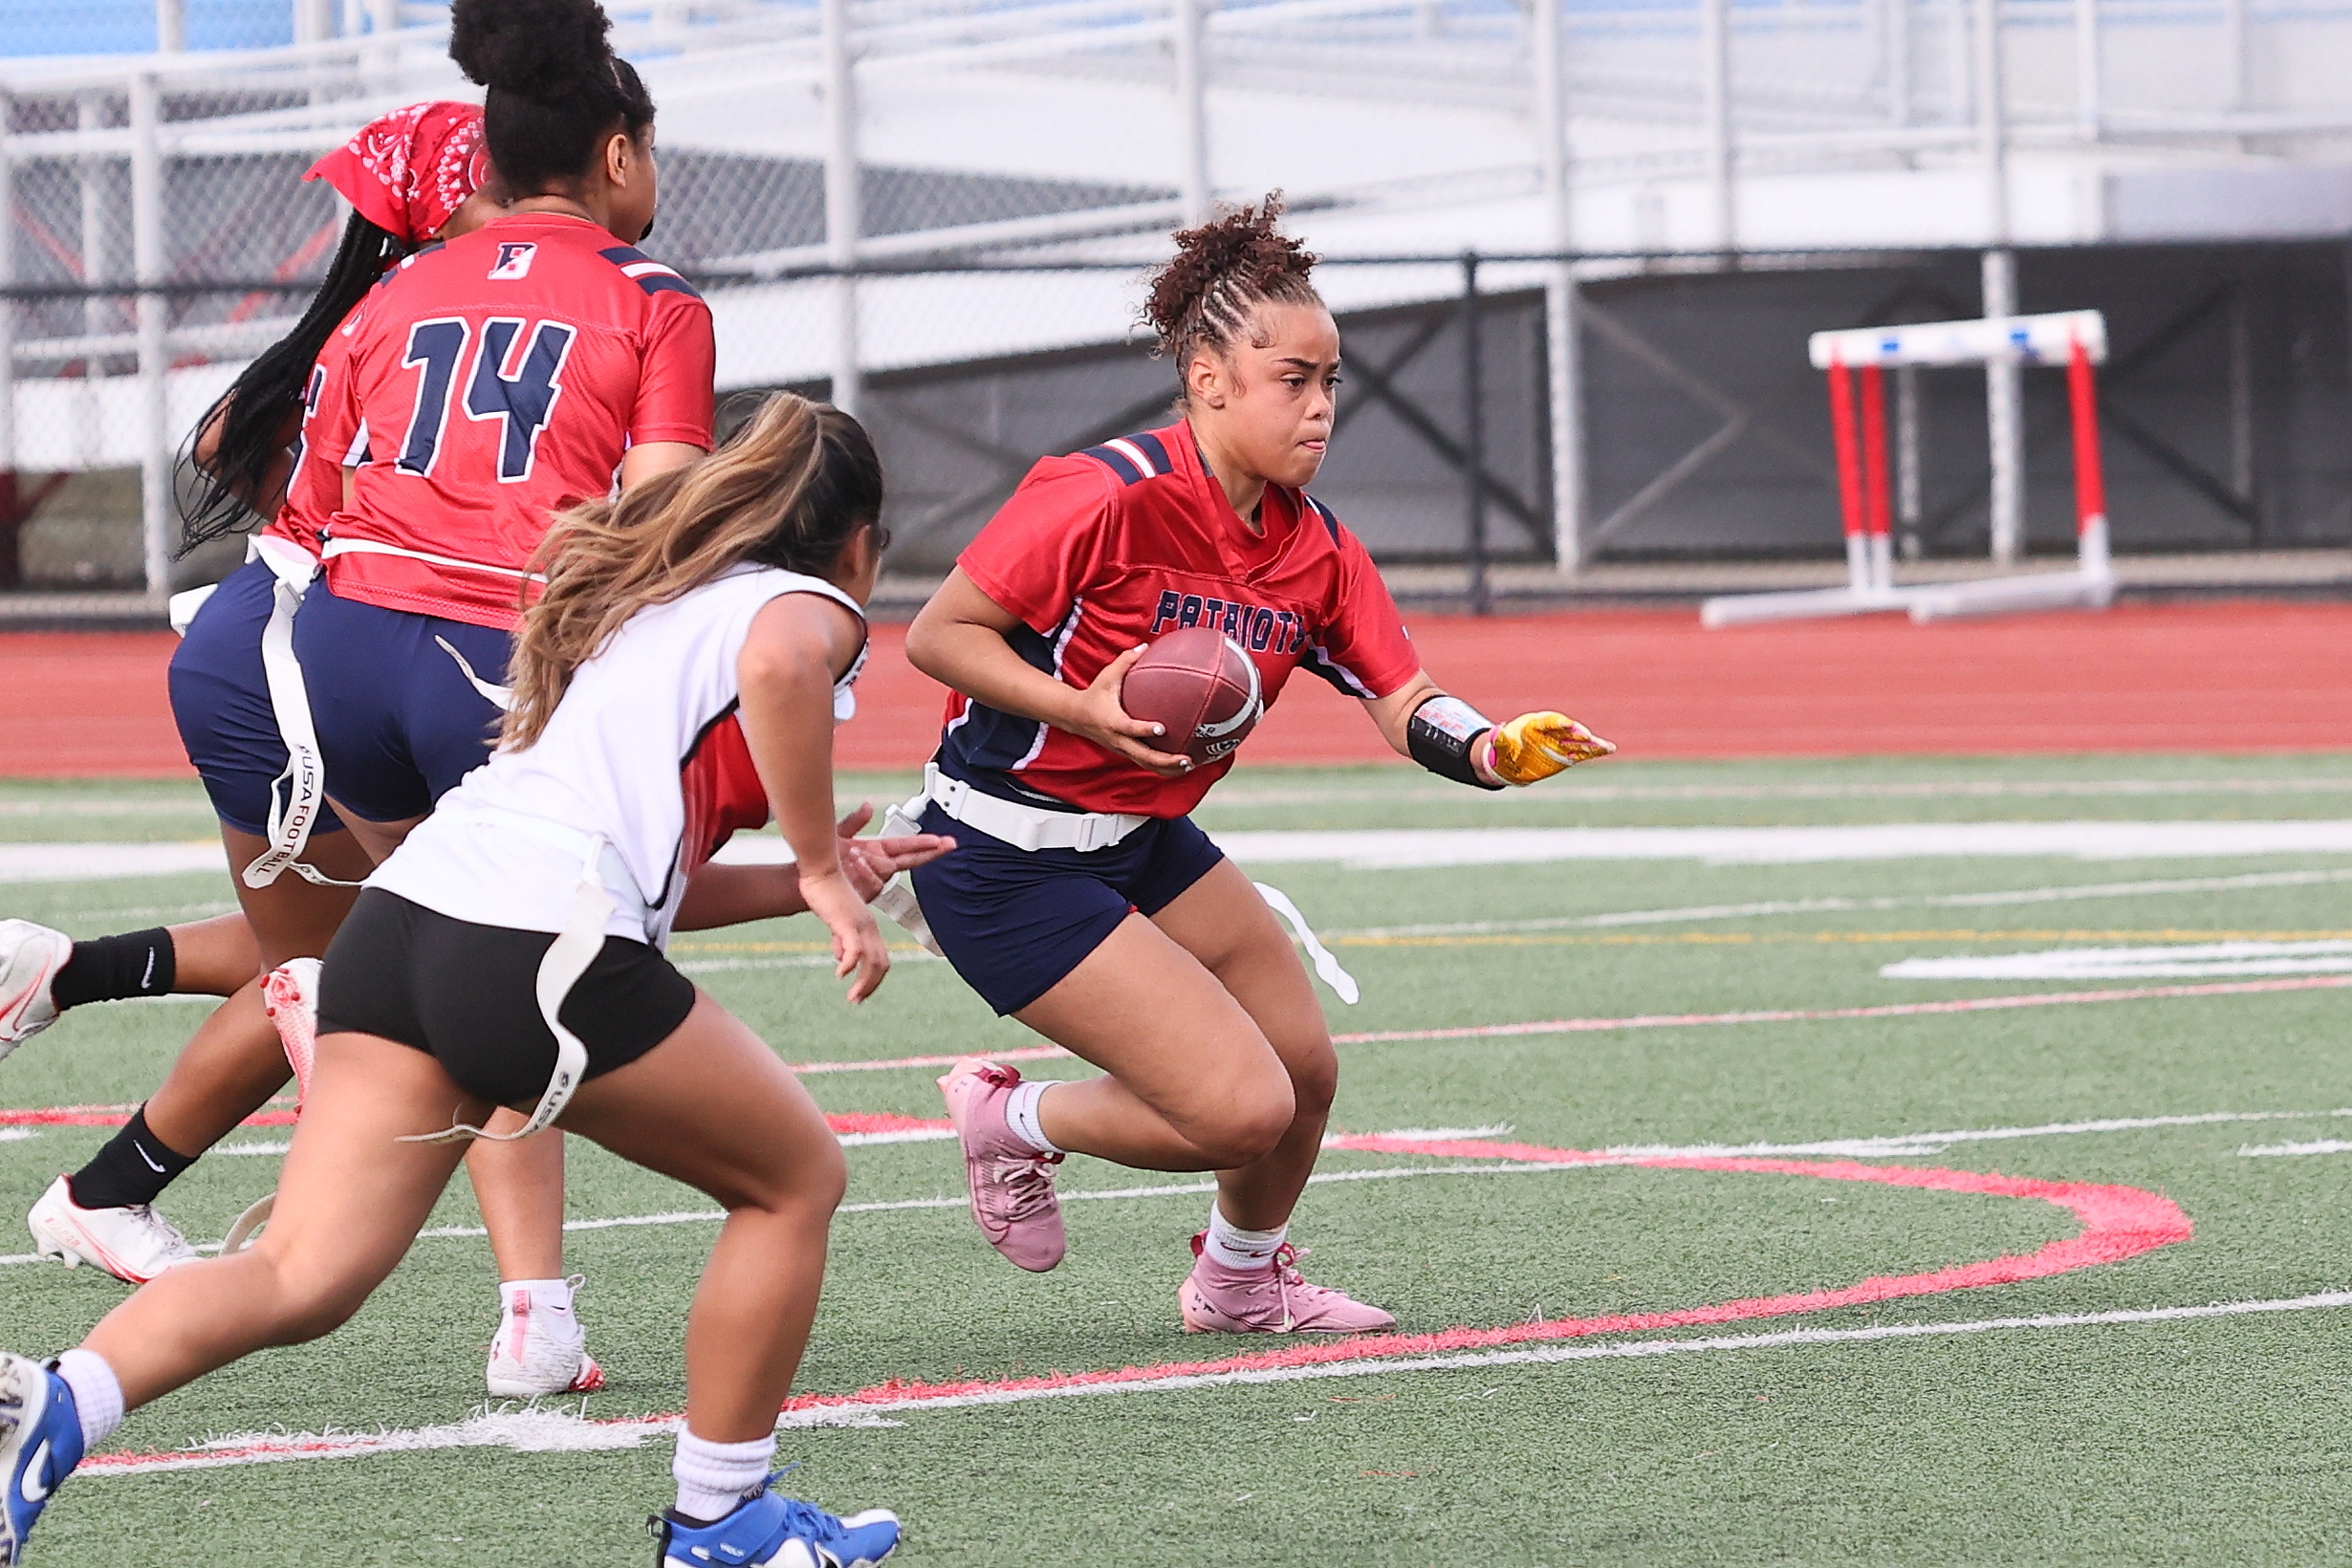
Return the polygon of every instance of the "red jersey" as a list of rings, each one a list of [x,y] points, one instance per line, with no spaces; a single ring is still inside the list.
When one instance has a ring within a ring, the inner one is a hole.
[[[1385,696],[1407,686],[1420,664],[1394,603],[1363,546],[1327,509],[1301,490],[1268,486],[1255,534],[1243,523],[1203,461],[1187,423],[1035,464],[1018,490],[959,557],[959,566],[986,596],[1022,621],[1009,641],[1031,664],[1082,688],[1121,653],[1178,626],[1214,625],[1251,653],[1270,708],[1294,668],[1304,667],[1359,699]],[[943,771],[989,793],[1095,811],[1171,817],[1189,812],[1231,764],[1230,756],[1166,780],[1074,734],[951,694],[939,759]]]
[[[639,443],[678,442],[708,449],[712,435],[714,344],[708,307],[678,274],[582,218],[535,213],[509,217],[404,259],[361,306],[341,394],[351,425],[367,441],[351,507],[334,514],[325,550],[327,582],[339,598],[510,630],[517,623],[531,559],[556,512],[610,494],[625,448]]]
[[[328,395],[328,389],[348,377],[349,346],[361,312],[357,306],[325,343],[305,385],[301,429],[293,451],[285,497],[276,516],[260,532],[291,540],[315,557],[321,552],[323,531],[342,503],[343,468],[357,466],[364,455],[364,444],[344,399]]]

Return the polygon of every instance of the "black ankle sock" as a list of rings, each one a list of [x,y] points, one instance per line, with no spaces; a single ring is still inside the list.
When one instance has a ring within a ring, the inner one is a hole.
[[[72,955],[52,983],[52,996],[60,1011],[85,1003],[169,993],[176,979],[176,950],[167,927],[157,928],[76,942]]]
[[[148,1129],[142,1107],[89,1163],[68,1179],[73,1201],[83,1209],[117,1208],[151,1204],[170,1183],[197,1161],[195,1156],[183,1155],[169,1148]]]

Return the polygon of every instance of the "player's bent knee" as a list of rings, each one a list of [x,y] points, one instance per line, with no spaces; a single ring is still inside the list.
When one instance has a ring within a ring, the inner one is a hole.
[[[1317,1047],[1286,1057],[1295,1103],[1295,1118],[1327,1116],[1336,1098],[1339,1076],[1339,1065],[1336,1053],[1326,1037]]]
[[[1274,1150],[1296,1120],[1296,1103],[1286,1083],[1273,1085],[1274,1091],[1252,1094],[1236,1104],[1213,1126],[1191,1135],[1192,1141],[1221,1168],[1231,1168],[1254,1163]]]
[[[730,1210],[757,1209],[780,1214],[828,1220],[845,1196],[847,1182],[846,1159],[838,1143],[830,1140],[784,1157],[773,1168],[744,1182],[737,1191],[714,1193]]]

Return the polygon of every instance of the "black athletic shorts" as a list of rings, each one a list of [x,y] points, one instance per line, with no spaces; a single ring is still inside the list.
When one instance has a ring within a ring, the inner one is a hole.
[[[467,1091],[497,1104],[527,1107],[538,1100],[554,1070],[557,1047],[534,999],[536,972],[554,935],[456,920],[377,887],[363,889],[326,954],[320,987],[318,1033],[359,1032],[389,1038],[427,1053]],[[679,1028],[694,1005],[696,989],[664,955],[645,944],[608,934],[602,949],[569,992],[558,1013],[562,1023],[581,1039],[588,1053],[587,1078],[612,1071],[644,1055]]]

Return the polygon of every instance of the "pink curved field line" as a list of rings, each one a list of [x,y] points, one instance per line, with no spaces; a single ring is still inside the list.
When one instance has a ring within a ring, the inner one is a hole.
[[[932,1383],[893,1380],[847,1393],[797,1395],[784,1403],[783,1411],[878,1405],[905,1406],[983,1395],[1074,1386],[1152,1383],[1159,1380],[1381,1359],[1398,1359],[1593,1336],[1715,1324],[1794,1315],[2033,1279],[2119,1261],[2189,1238],[2192,1223],[2176,1205],[2156,1193],[2124,1186],[2050,1181],[1936,1168],[1721,1156],[1627,1156],[1484,1140],[1426,1141],[1379,1135],[1342,1135],[1328,1145],[1351,1150],[1558,1165],[1619,1165],[1808,1177],[2046,1201],[2074,1211],[2084,1227],[2078,1234],[2034,1251],[1920,1274],[1872,1277],[1844,1288],[1744,1298],[1696,1308],[1546,1320],[1488,1329],[1459,1327],[1435,1333],[1363,1337],[1289,1344],[1279,1349],[1209,1360],[1011,1379]],[[264,1442],[234,1449],[98,1454],[84,1461],[87,1468],[136,1468],[192,1458],[232,1462],[240,1458],[350,1457],[368,1450],[364,1437]],[[683,1420],[675,1414],[607,1418],[589,1424],[650,1426]],[[830,1121],[912,1122],[906,1118],[834,1118]]]
[[[1220,1359],[1017,1379],[933,1383],[895,1380],[846,1394],[805,1394],[786,1402],[786,1410],[881,1404],[911,1404],[1022,1389],[1129,1383],[1383,1358],[1406,1358],[1594,1336],[1715,1324],[1800,1314],[2035,1279],[2122,1260],[2189,1238],[2192,1224],[2177,1205],[2156,1193],[2124,1186],[2050,1181],[1935,1168],[1717,1156],[1627,1157],[1483,1140],[1426,1142],[1381,1136],[1341,1136],[1331,1146],[1361,1151],[1550,1164],[1602,1164],[1811,1177],[2045,1201],[2072,1210],[2083,1224],[2081,1232],[2034,1251],[1920,1274],[1876,1276],[1838,1289],[1753,1297],[1679,1310],[1544,1320],[1493,1328],[1458,1327],[1435,1333],[1319,1340]]]

